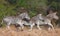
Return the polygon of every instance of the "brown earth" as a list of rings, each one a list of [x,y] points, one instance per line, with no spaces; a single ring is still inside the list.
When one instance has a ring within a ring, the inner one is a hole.
[[[9,30],[7,29],[6,31],[6,28],[0,28],[0,36],[60,36],[60,28],[55,28],[55,32],[54,30],[47,31],[49,30],[42,30],[34,29],[31,31],[27,31],[29,30],[25,28],[23,31],[16,31],[16,30],[13,26],[11,29],[13,30]]]

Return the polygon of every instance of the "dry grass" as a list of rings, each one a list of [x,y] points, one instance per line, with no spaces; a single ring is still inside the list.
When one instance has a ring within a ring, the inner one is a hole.
[[[47,31],[47,30],[38,30],[38,29],[34,29],[32,31],[28,31],[25,27],[24,31],[15,31],[16,29],[13,27],[12,30],[9,30],[8,29],[6,30],[6,28],[0,28],[0,36],[60,36],[60,29],[59,28],[55,28],[55,31],[54,30]],[[13,31],[12,31],[13,30]]]

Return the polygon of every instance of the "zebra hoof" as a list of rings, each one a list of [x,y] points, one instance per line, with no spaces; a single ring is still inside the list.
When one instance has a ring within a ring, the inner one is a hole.
[[[40,27],[39,30],[42,30]]]
[[[32,29],[31,29],[27,31],[32,31]]]
[[[21,31],[24,31],[22,28]]]

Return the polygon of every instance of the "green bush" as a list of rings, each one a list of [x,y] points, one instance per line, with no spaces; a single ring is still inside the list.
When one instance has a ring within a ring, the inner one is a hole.
[[[30,11],[29,12],[30,17],[32,17],[40,13],[44,14],[45,16],[46,14],[46,7],[50,5],[50,6],[59,11],[60,9],[60,1],[58,0],[0,0],[0,22],[1,22],[4,16],[13,16],[17,14],[18,12],[18,10],[21,6],[22,7],[26,8],[26,11]],[[18,8],[17,7],[18,5]],[[19,11],[20,11],[20,10],[19,9]],[[58,13],[59,13],[59,12],[58,11]]]

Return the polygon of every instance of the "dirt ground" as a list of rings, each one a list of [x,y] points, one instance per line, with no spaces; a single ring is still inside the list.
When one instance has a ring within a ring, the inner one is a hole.
[[[29,30],[25,28],[23,31],[16,31],[15,27],[12,27],[11,30],[9,30],[5,28],[0,28],[0,36],[60,36],[60,28],[55,28],[55,30],[49,30],[51,31],[46,30],[42,30],[34,29],[31,31],[27,31]]]

